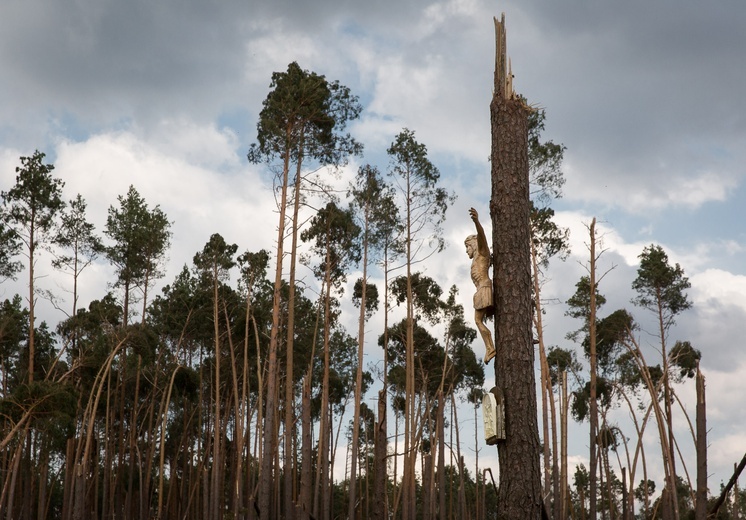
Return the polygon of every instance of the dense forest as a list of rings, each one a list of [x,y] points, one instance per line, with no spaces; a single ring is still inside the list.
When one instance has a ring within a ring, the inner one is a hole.
[[[497,490],[498,469],[480,466],[479,452],[484,452],[480,406],[491,381],[479,356],[483,350],[470,314],[459,302],[457,287],[443,287],[426,273],[446,244],[441,227],[456,196],[441,186],[440,172],[412,129],[392,136],[386,168],[365,163],[342,191],[331,180],[354,157],[362,156],[362,144],[344,130],[363,110],[359,100],[347,87],[293,64],[273,75],[247,158],[273,178],[277,213],[257,219],[276,227],[276,250],[241,249],[216,232],[172,280],[165,280],[164,266],[172,238],[168,215],[142,198],[134,185],[110,205],[106,222],[89,222],[84,198],[63,199],[64,184],[41,151],[19,159],[14,184],[2,185],[0,213],[0,281],[27,279],[28,291],[0,301],[0,516],[7,519],[168,518],[217,520],[231,518],[494,519]],[[577,348],[544,345],[542,285],[552,258],[562,259],[568,248],[568,233],[553,222],[552,202],[562,195],[564,146],[542,139],[544,111],[529,115],[528,151],[531,181],[531,252],[545,510],[549,518],[694,518],[697,508],[718,509],[717,519],[746,516],[746,493],[736,487],[721,507],[696,478],[700,469],[682,458],[672,419],[677,414],[687,415],[695,444],[704,443],[704,381],[699,370],[700,352],[686,340],[669,343],[678,315],[691,306],[685,272],[655,243],[641,251],[634,305],[657,322],[657,359],[644,358],[633,313],[623,308],[606,313],[595,223],[590,223],[588,275],[577,282],[567,305],[579,328],[567,335]],[[589,467],[568,468],[567,437],[569,418],[589,425]],[[95,262],[109,264],[115,275],[88,306],[79,306],[78,285]],[[675,391],[679,384],[702,385],[701,417],[690,418]],[[40,280],[54,270],[72,281],[67,304]],[[38,319],[38,299],[50,300],[64,318],[54,325]],[[608,417],[619,407],[627,408],[634,430],[625,431]],[[646,453],[642,439],[646,431],[658,439],[660,451]],[[349,331],[342,314],[355,308],[357,328]],[[665,480],[655,483],[647,468],[662,465]],[[467,420],[480,425],[468,439],[460,425]],[[369,320],[377,313],[384,327],[372,331]],[[371,351],[381,363],[363,362]],[[316,278],[298,277],[300,266]]]

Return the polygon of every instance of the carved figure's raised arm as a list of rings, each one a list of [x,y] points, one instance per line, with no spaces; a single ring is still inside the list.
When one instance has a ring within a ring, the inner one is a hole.
[[[478,212],[474,208],[470,208],[469,213],[475,225],[477,232],[477,245],[479,254],[490,258],[490,251],[484,230],[480,222],[478,216]]]

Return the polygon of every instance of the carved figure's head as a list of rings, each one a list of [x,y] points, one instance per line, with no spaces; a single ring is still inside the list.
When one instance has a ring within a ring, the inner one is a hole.
[[[473,258],[476,251],[478,247],[478,241],[477,235],[469,235],[464,242],[466,247],[466,251],[469,258]]]

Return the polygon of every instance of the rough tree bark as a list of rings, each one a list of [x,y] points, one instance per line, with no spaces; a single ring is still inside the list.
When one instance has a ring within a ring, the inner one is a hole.
[[[495,369],[496,383],[502,390],[505,400],[506,439],[498,445],[501,478],[498,493],[497,518],[540,519],[542,511],[541,489],[540,448],[538,431],[532,324],[529,211],[528,120],[529,108],[512,90],[512,75],[507,64],[504,14],[501,21],[495,20],[497,46],[494,91],[491,107],[492,137],[492,196],[490,204],[493,232],[496,347]]]

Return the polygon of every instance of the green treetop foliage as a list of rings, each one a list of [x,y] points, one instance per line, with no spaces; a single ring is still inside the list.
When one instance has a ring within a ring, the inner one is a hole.
[[[578,360],[576,351],[553,346],[548,349],[547,358],[547,362],[549,369],[549,373],[553,387],[559,385],[561,374],[566,371],[572,374],[577,378],[582,370],[582,366]]]
[[[564,175],[561,168],[566,148],[563,144],[557,144],[552,141],[541,141],[541,134],[544,130],[546,115],[543,109],[529,112],[528,159],[529,165],[531,198],[541,206],[546,206],[551,200],[562,197],[562,188],[565,183]]]
[[[590,278],[584,275],[576,284],[576,292],[567,301],[568,309],[565,314],[574,318],[582,319],[584,323],[582,327],[574,332],[568,333],[567,338],[577,342],[581,333],[587,334],[589,330],[590,308]],[[596,293],[595,298],[597,309],[605,304],[606,298],[598,292],[598,285],[597,283],[595,289]]]
[[[701,352],[697,349],[693,347],[689,341],[677,341],[669,354],[671,361],[678,369],[678,374],[675,374],[675,380],[682,381],[685,377],[690,379],[694,377],[701,358]]]
[[[361,231],[359,226],[355,223],[351,209],[340,209],[335,202],[328,202],[311,220],[310,227],[301,233],[301,239],[305,242],[313,242],[312,250],[320,258],[319,263],[315,271],[318,278],[323,278],[325,271],[329,270],[331,283],[338,288],[345,279],[347,270],[350,264],[360,261],[360,246],[358,238]]]
[[[130,186],[127,195],[118,197],[119,207],[110,206],[104,232],[114,243],[105,248],[106,255],[117,271],[117,280],[114,286],[123,288],[125,294],[124,319],[126,324],[131,288],[142,285],[144,292],[150,283],[163,275],[161,269],[167,250],[170,245],[170,223],[158,205],[150,211],[147,204],[134,187]]]
[[[395,190],[384,181],[379,170],[375,166],[365,165],[359,168],[354,183],[350,187],[348,194],[352,198],[351,203],[360,226],[365,230],[365,235],[360,237],[367,241],[370,252],[371,260],[380,259],[385,255],[390,259],[401,254],[401,243],[398,239],[401,234],[401,222],[399,218],[399,209],[395,202]]]
[[[439,284],[433,279],[419,272],[414,272],[411,277],[413,304],[416,314],[415,319],[423,318],[432,324],[436,324],[439,320],[442,314],[443,306],[441,299],[443,291]],[[405,275],[394,278],[390,285],[391,295],[398,304],[405,303],[407,296],[407,280]]]
[[[692,306],[685,291],[692,286],[679,264],[670,265],[667,255],[661,246],[652,244],[644,248],[643,252],[639,255],[640,261],[637,278],[633,281],[632,288],[637,291],[638,295],[633,301],[634,304],[660,314],[663,324],[664,332],[673,324],[677,315]]]
[[[414,132],[405,128],[395,138],[387,152],[390,157],[391,165],[389,173],[402,196],[401,208],[406,225],[404,240],[410,243],[411,253],[408,261],[412,262],[423,259],[418,253],[427,245],[434,246],[434,251],[441,252],[446,245],[442,236],[442,226],[448,206],[454,202],[456,196],[448,193],[444,188],[437,186],[440,176],[438,168],[429,160],[426,146],[416,140]]]
[[[0,306],[0,364],[2,364],[3,377],[17,369],[23,348],[28,336],[28,310],[22,305],[22,299],[19,295],[15,295],[12,299],[5,299]]]
[[[607,316],[598,320],[596,330],[596,351],[598,367],[601,373],[608,376],[612,372],[616,371],[616,363],[619,356],[625,349],[624,345],[632,330],[636,327],[633,317],[624,309],[620,309]],[[590,345],[587,339],[583,343],[584,350],[587,357],[590,357]]]
[[[590,418],[590,403],[591,397],[590,392],[591,386],[591,382],[586,382],[582,387],[572,392],[571,414],[576,421],[581,422]],[[611,405],[613,401],[615,388],[612,381],[599,375],[596,380],[596,398],[601,409],[608,409]]]
[[[31,256],[37,245],[42,244],[49,238],[48,234],[53,231],[56,217],[65,205],[61,197],[61,191],[64,185],[62,180],[52,177],[53,165],[44,163],[45,154],[37,150],[31,157],[21,157],[21,166],[16,168],[16,184],[8,191],[3,191],[0,195],[3,204],[5,221],[16,237],[22,241]]]
[[[305,158],[312,158],[323,164],[343,164],[348,155],[361,153],[363,147],[348,134],[342,134],[347,122],[358,118],[362,108],[356,96],[352,95],[349,89],[335,81],[330,82],[324,76],[304,70],[295,62],[291,62],[286,72],[273,72],[269,95],[264,101],[257,125],[257,143],[251,145],[248,157],[251,162],[271,162],[277,159],[302,163]]]
[[[251,293],[257,283],[265,279],[267,270],[269,263],[269,252],[263,249],[256,252],[246,251],[237,257],[237,261],[241,275],[241,283],[247,293]]]
[[[88,265],[104,250],[100,238],[94,234],[95,225],[86,220],[86,202],[79,193],[74,200],[70,201],[68,211],[63,212],[59,228],[54,240],[55,244],[69,251],[70,255],[59,255],[53,262],[54,268],[70,270],[76,274]]]
[[[366,303],[365,316],[366,320],[369,319],[378,308],[379,302],[379,295],[378,288],[375,284],[369,283],[366,286]],[[361,305],[363,282],[362,278],[358,278],[355,283],[353,289],[352,302],[357,308]]]
[[[570,252],[569,247],[569,229],[560,227],[552,220],[555,214],[554,210],[548,207],[538,208],[532,203],[530,218],[531,224],[531,233],[533,244],[537,253],[537,262],[540,267],[547,268],[550,259],[558,254],[561,260],[566,259]]]
[[[0,283],[8,278],[15,279],[16,273],[20,271],[22,265],[19,261],[15,261],[14,257],[20,253],[21,243],[14,231],[6,224],[7,214],[0,209]]]
[[[211,236],[209,240],[205,245],[202,251],[195,254],[193,261],[198,271],[212,283],[217,283],[228,279],[230,269],[236,265],[234,257],[238,248],[237,244],[227,244],[222,236],[216,233]]]

